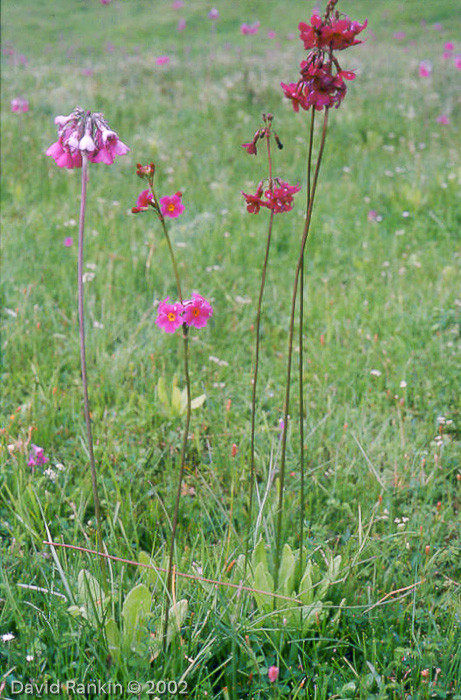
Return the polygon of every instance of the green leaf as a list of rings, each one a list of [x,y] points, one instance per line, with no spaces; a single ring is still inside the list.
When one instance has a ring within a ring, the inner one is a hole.
[[[206,394],[202,394],[191,401],[191,409],[194,410],[201,407],[205,401],[206,399]]]
[[[273,592],[274,590],[274,584],[273,579],[262,561],[260,561],[255,570],[254,575],[254,588],[258,589],[262,591]],[[254,596],[257,604],[260,609],[266,612],[270,612],[273,607],[273,597],[269,595],[265,595],[254,592]]]
[[[188,610],[188,602],[186,598],[179,601],[169,609],[169,613],[167,633],[167,643],[170,643],[174,635],[179,634],[182,625],[186,617]]]
[[[289,597],[293,592],[294,586],[295,564],[295,557],[289,545],[285,544],[283,548],[281,561],[279,571],[279,587],[278,592]]]
[[[147,587],[143,584],[137,584],[127,595],[124,601],[122,612],[122,616],[124,623],[124,640],[130,648],[142,639],[145,634],[146,630],[142,628],[146,615],[149,613],[151,605],[151,595]]]
[[[163,582],[162,573],[157,571],[152,568],[142,568],[143,576],[145,581],[151,585],[154,589],[157,587],[163,588]],[[148,567],[154,566],[153,562],[149,555],[145,552],[141,551],[138,557],[138,561],[143,564],[150,566]]]
[[[181,391],[175,384],[172,389],[172,397],[171,402],[172,410],[174,415],[181,415],[182,411]]]
[[[158,381],[157,386],[158,397],[166,411],[169,412],[170,408],[170,404],[166,389],[165,381],[163,376],[161,376]]]
[[[299,597],[303,605],[309,605],[313,602],[314,598],[314,593],[312,577],[312,570],[313,568],[311,560],[309,560],[306,567],[303,577],[301,580],[299,588]]]
[[[108,648],[110,655],[117,661],[119,661],[120,655],[121,634],[119,629],[112,617],[106,621],[105,627],[105,631]]]
[[[262,563],[266,571],[268,570],[266,550],[264,541],[261,537],[253,551],[252,558],[252,563],[253,571],[255,571],[259,563]]]
[[[103,590],[97,580],[86,570],[82,569],[79,573],[78,578],[78,598],[82,605],[82,616],[95,626],[102,625],[105,607],[108,601],[104,594]]]
[[[302,608],[302,613],[303,621],[302,628],[303,634],[312,626],[317,624],[318,620],[321,619],[321,615],[323,608],[323,603],[320,601],[318,601],[312,605],[304,606]]]

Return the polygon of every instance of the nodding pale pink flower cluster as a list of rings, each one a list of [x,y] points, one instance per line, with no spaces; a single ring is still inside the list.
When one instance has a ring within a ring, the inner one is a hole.
[[[255,35],[259,32],[260,23],[261,22],[257,21],[252,24],[244,23],[241,26],[240,30],[242,35]]]
[[[16,112],[25,112],[29,111],[29,104],[28,100],[19,97],[12,100],[11,101],[11,111]]]
[[[180,326],[185,325],[189,327],[201,328],[206,326],[209,319],[214,312],[210,304],[205,298],[198,294],[194,293],[191,300],[187,300],[182,303],[180,302],[168,303],[169,297],[160,303],[158,309],[158,315],[155,323],[167,333],[174,333]]]
[[[113,163],[116,156],[125,155],[130,150],[119,138],[117,133],[110,128],[102,113],[86,111],[76,107],[72,113],[67,116],[56,116],[55,123],[58,127],[58,141],[48,148],[45,155],[53,157],[59,167],[64,167],[69,169],[82,167],[82,154],[86,154],[89,160],[95,163],[102,162],[109,165]]]
[[[319,111],[328,108],[334,107],[338,108],[346,95],[347,90],[344,80],[352,80],[356,77],[352,71],[343,71],[333,51],[341,51],[362,42],[355,37],[367,27],[367,20],[362,24],[352,21],[346,16],[341,17],[337,11],[333,12],[335,2],[329,2],[325,16],[321,17],[316,12],[312,15],[310,24],[299,22],[300,38],[309,53],[307,59],[301,62],[300,71],[301,77],[297,83],[281,84],[285,97],[291,100],[294,111],[298,112],[300,107],[307,112],[311,107]]]
[[[33,467],[38,466],[42,466],[50,460],[44,454],[44,449],[36,445],[32,444],[28,462],[28,466]]]
[[[289,211],[293,208],[293,195],[300,191],[301,187],[298,185],[292,186],[287,183],[276,178],[273,182],[277,184],[272,189],[268,188],[264,192],[263,183],[259,183],[256,193],[254,195],[241,192],[245,199],[247,206],[247,212],[257,214],[262,206],[271,210],[275,213],[281,213]],[[265,196],[265,200],[261,197]]]

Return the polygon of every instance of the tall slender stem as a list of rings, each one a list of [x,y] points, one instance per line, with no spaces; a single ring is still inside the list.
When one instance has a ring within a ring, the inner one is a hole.
[[[277,590],[278,585],[281,550],[282,523],[286,452],[286,445],[288,425],[292,356],[293,348],[294,324],[297,294],[300,271],[304,256],[305,245],[309,232],[316,189],[325,142],[328,120],[328,109],[326,107],[320,146],[313,181],[311,195],[305,221],[298,260],[295,272],[295,278],[293,288],[289,333],[287,370],[284,411],[284,425],[282,435],[279,492],[279,498],[277,512],[276,535],[276,545],[274,590]]]
[[[303,365],[304,361],[303,333],[304,303],[304,255],[303,253],[300,270],[300,290],[299,313],[299,410],[300,444],[300,533],[299,576],[301,579],[303,568],[304,528],[305,498],[304,448],[304,369]],[[315,117],[315,109],[312,109],[307,164],[307,191],[306,212],[308,211],[311,194],[311,175],[313,144]]]
[[[185,461],[191,414],[191,398],[188,350],[188,326],[183,323],[184,359],[184,370],[186,386],[186,413],[180,460],[180,465],[171,532],[169,550],[169,559],[167,573],[167,596],[171,599],[172,587],[174,553],[174,549],[179,516],[179,509],[182,483],[185,469]],[[154,199],[157,205],[157,211],[167,243],[171,259],[176,282],[178,296],[181,303],[183,303],[183,299],[178,268],[171,242],[164,218],[160,213],[155,193],[153,193]],[[169,601],[167,598],[166,605],[163,632],[163,649],[166,650],[169,613]]]
[[[78,249],[78,305],[79,327],[80,347],[81,369],[83,389],[84,409],[91,474],[94,505],[97,530],[98,550],[102,552],[102,533],[100,503],[94,454],[88,391],[85,340],[84,311],[83,265],[84,228],[88,174],[88,159],[86,155],[82,154],[81,199],[80,207]]]
[[[256,319],[255,332],[256,337],[255,342],[255,361],[253,377],[251,413],[250,462],[249,489],[249,500],[247,524],[247,531],[244,566],[244,572],[246,573],[249,549],[254,493],[255,467],[255,433],[256,403],[257,387],[259,367],[260,333],[262,303],[263,299],[270,248],[274,215],[274,211],[271,210],[266,244],[265,255],[263,263],[260,288],[259,292]],[[267,130],[266,138],[268,158],[269,178],[269,189],[273,190],[272,167],[272,162],[270,144],[270,134]]]

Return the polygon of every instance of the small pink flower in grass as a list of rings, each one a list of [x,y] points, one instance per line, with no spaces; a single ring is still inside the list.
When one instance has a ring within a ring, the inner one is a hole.
[[[183,31],[186,27],[186,20],[183,18],[182,18],[178,20],[177,29],[177,31]]]
[[[172,197],[165,196],[160,199],[160,206],[162,215],[171,218],[176,218],[182,214],[184,210],[184,206],[181,201],[182,193],[177,191]]]
[[[219,12],[216,8],[212,8],[209,12],[208,14],[208,18],[212,20],[215,20],[219,18]]]
[[[30,453],[29,457],[28,466],[32,467],[45,465],[49,460],[44,454],[44,449],[36,445],[32,444]]]
[[[435,23],[434,22],[433,29],[437,31],[442,31],[443,29],[443,25],[439,22]]]
[[[20,97],[18,98],[14,98],[11,102],[11,111],[16,112],[25,112],[29,111],[29,101]]]
[[[166,55],[165,55],[158,57],[156,60],[156,64],[159,65],[165,65],[169,63],[170,61],[170,57]]]
[[[368,222],[374,222],[382,219],[379,216],[377,211],[373,209],[370,209],[367,215]]]
[[[259,32],[260,23],[261,22],[257,21],[252,24],[244,23],[241,26],[240,30],[243,35],[255,35]]]
[[[454,60],[454,64],[457,70],[461,71],[461,54],[457,54],[459,55],[456,55]]]
[[[197,328],[201,328],[206,326],[209,319],[213,313],[213,310],[210,304],[205,298],[198,294],[192,294],[192,299],[184,302],[184,312],[183,319],[186,324]]]
[[[64,240],[64,246],[67,247],[72,247],[72,246],[74,242],[72,237],[66,237]]]
[[[404,31],[398,31],[393,34],[394,39],[399,40],[404,40],[406,37],[406,32]]]
[[[444,50],[448,52],[452,52],[454,49],[454,43],[452,42],[446,42],[444,45]]]
[[[147,211],[151,205],[153,198],[153,193],[149,190],[145,190],[140,193],[137,199],[136,206],[132,208],[132,213],[137,213]]]
[[[100,0],[100,2],[101,4],[106,5],[110,3],[112,1],[110,0]]]
[[[276,666],[271,666],[268,670],[268,678],[271,683],[273,683],[278,679],[279,675],[279,668]]]
[[[164,301],[160,302],[158,309],[158,315],[155,323],[167,333],[174,333],[184,322],[182,317],[183,311],[183,307],[180,302],[171,303],[173,304],[167,303],[170,297],[167,297]]]
[[[430,62],[425,60],[425,61],[420,61],[418,73],[419,71],[419,77],[426,78],[431,76],[432,72],[432,67]]]
[[[182,8],[183,6],[184,8],[184,4],[183,0],[174,0],[174,1],[172,4],[173,9],[177,10]]]
[[[269,30],[267,33],[268,38],[270,39],[274,39],[276,36],[276,32],[273,30]]]
[[[448,125],[450,120],[449,121],[449,117],[445,114],[441,114],[436,118],[436,122],[441,124]]]

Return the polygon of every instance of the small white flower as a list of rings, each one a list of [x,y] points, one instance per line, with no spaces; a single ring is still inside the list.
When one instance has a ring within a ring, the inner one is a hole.
[[[32,662],[34,660],[34,656],[32,655],[26,655],[26,657],[25,657],[27,662]]]
[[[5,643],[11,641],[15,639],[15,635],[11,633],[8,633],[1,635],[1,641]]]
[[[381,371],[380,371],[376,369],[372,369],[370,372],[371,375],[374,376],[378,377],[381,376]]]
[[[400,388],[406,388],[407,386],[407,384],[405,380],[402,380],[400,383]]]

